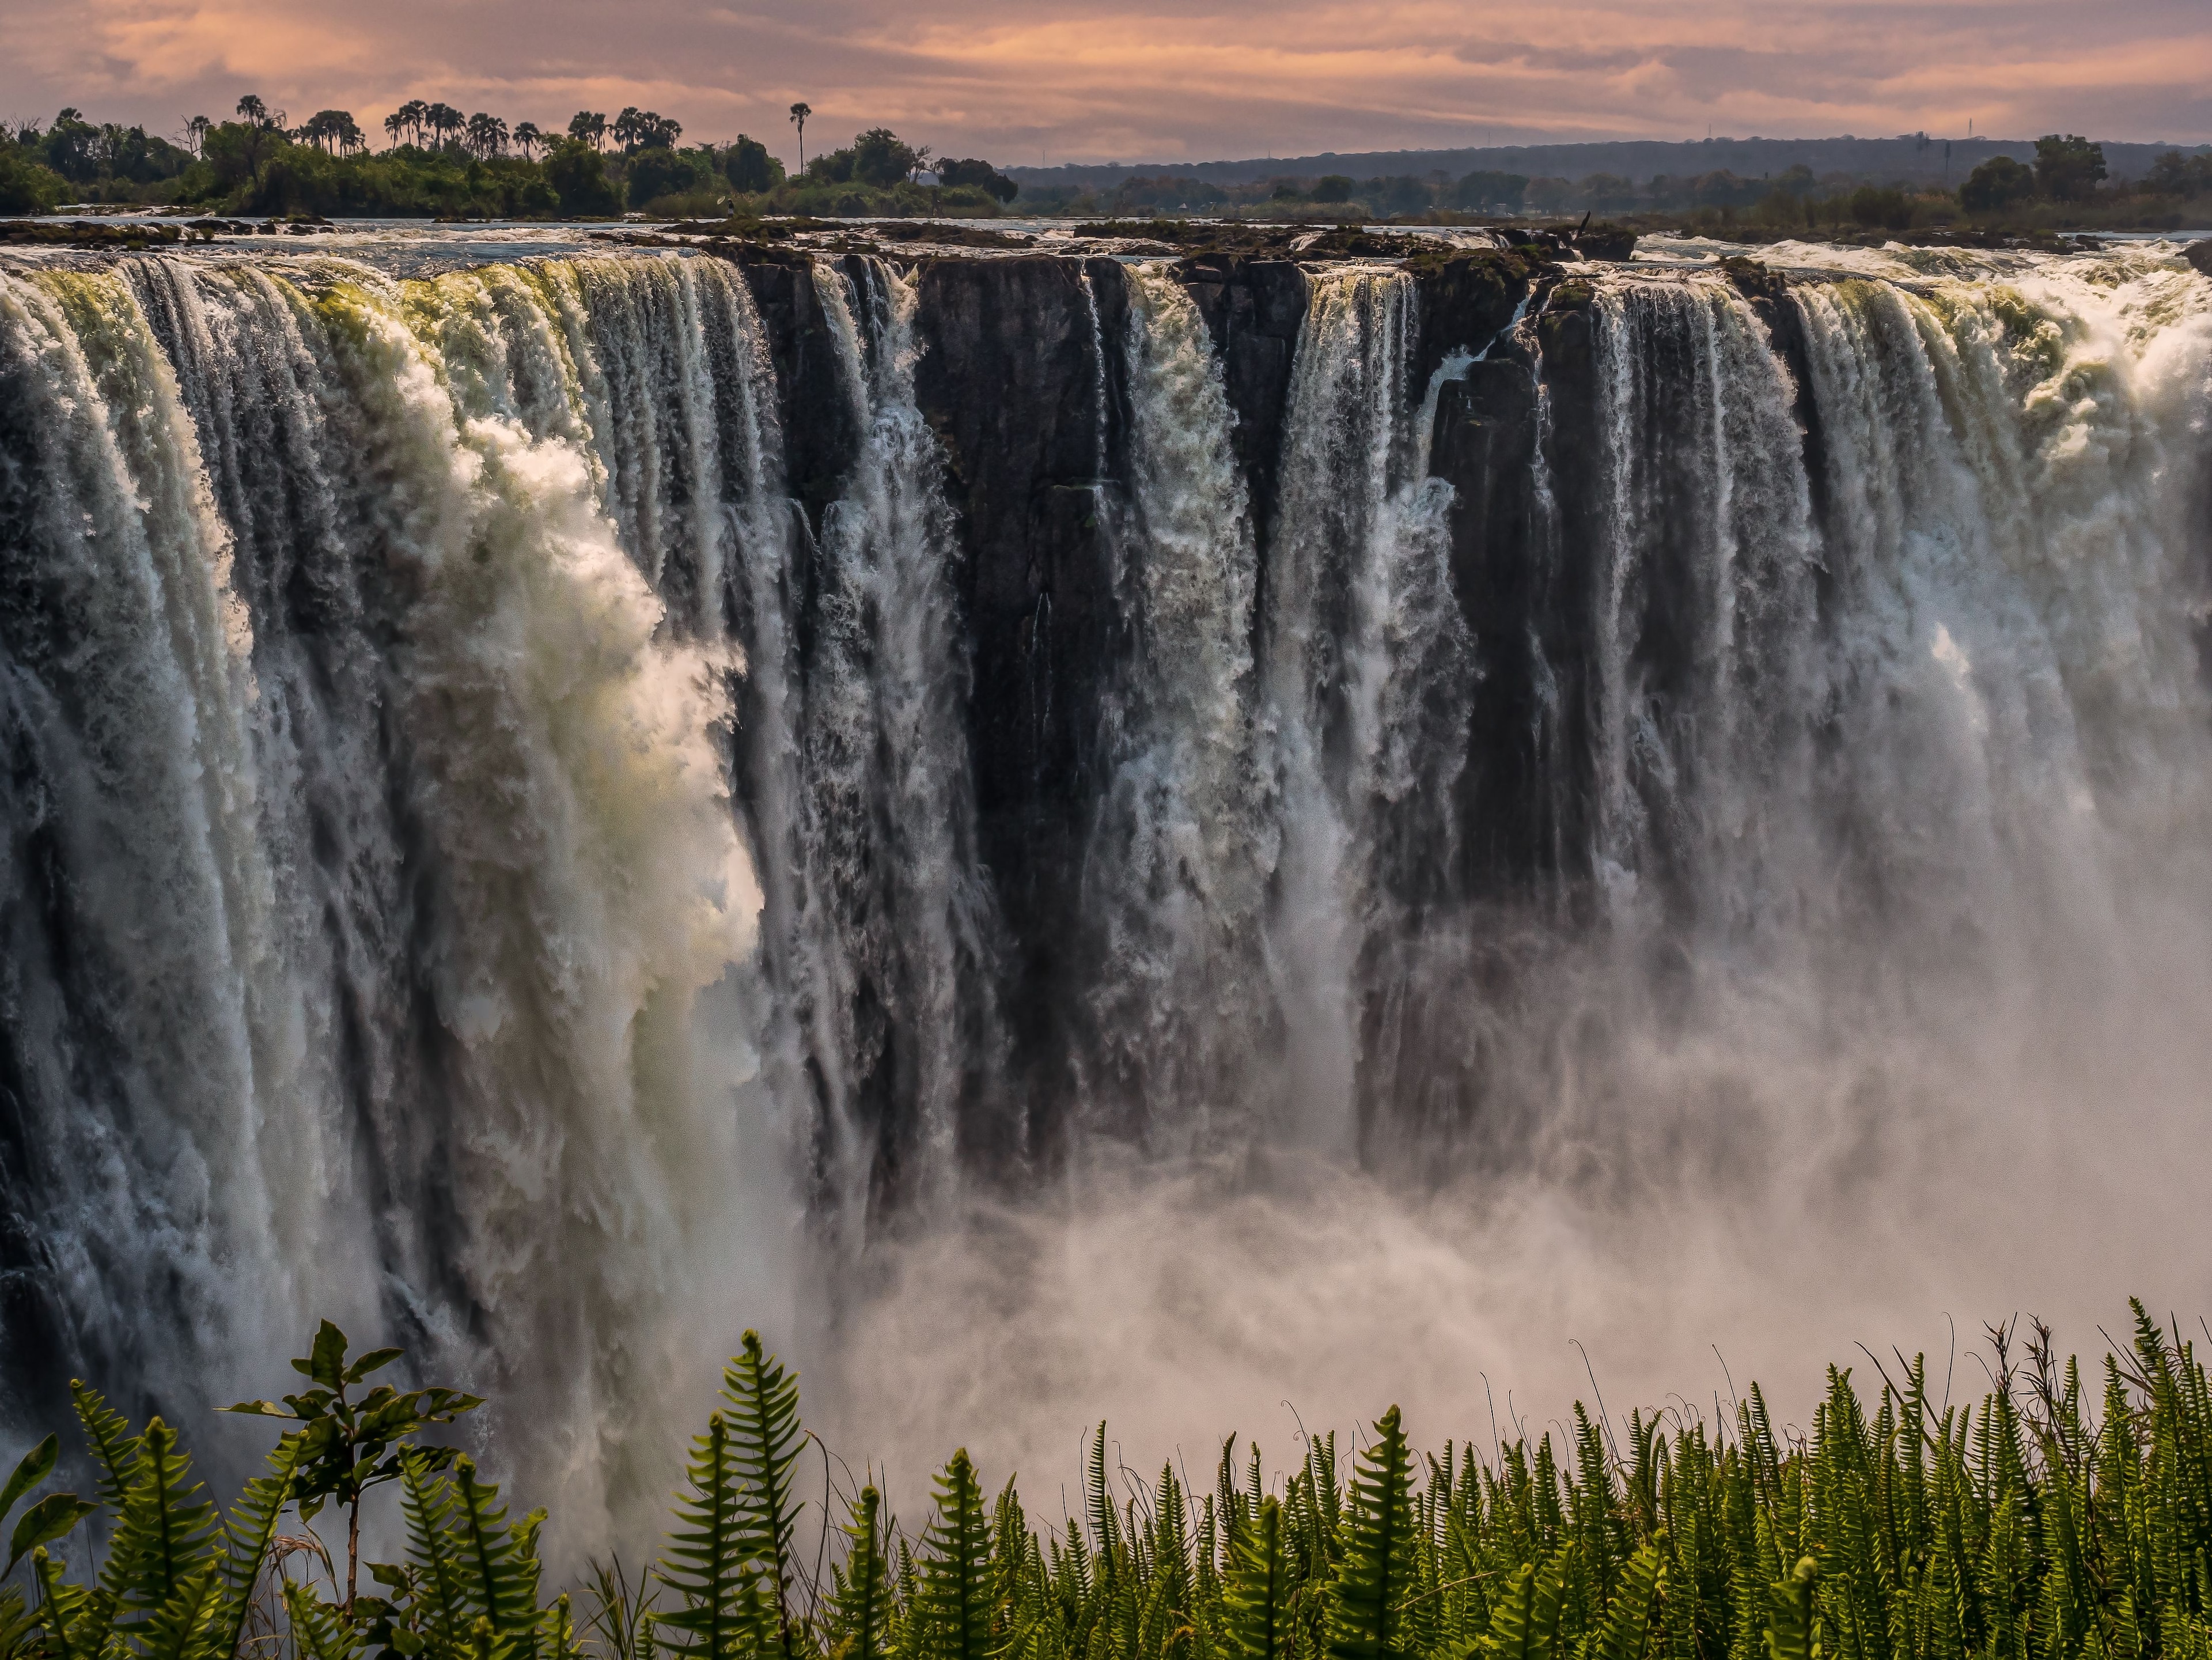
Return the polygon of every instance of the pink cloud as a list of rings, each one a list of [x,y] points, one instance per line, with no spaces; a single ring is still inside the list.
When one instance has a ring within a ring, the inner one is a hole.
[[[953,0],[924,9],[854,0],[754,9],[640,0],[619,6],[575,0],[399,0],[343,10],[303,0],[15,0],[0,78],[0,110],[26,116],[74,102],[94,115],[172,129],[189,112],[224,112],[247,90],[286,108],[351,107],[370,129],[403,99],[419,95],[548,124],[578,108],[641,104],[678,117],[694,137],[726,137],[743,129],[791,151],[786,105],[805,97],[824,141],[881,120],[945,150],[1030,159],[1151,161],[1608,136],[1796,135],[1982,131],[2021,136],[2064,128],[2116,138],[2212,139],[2212,16],[2195,0],[2149,0],[2104,12],[2085,41],[2077,9],[2045,0],[1791,3],[1790,0],[1594,0],[1559,7],[1512,3],[1483,9],[1412,0],[1358,6],[1285,0],[1191,9],[1147,0],[1108,8],[1091,0]]]

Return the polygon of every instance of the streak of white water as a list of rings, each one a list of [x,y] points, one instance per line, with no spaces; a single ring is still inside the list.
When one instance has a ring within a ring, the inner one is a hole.
[[[1112,709],[1108,751],[1115,758],[1085,879],[1103,938],[1092,1014],[1103,1049],[1091,1086],[1109,1116],[1134,1113],[1168,1146],[1208,1134],[1210,1120],[1259,1099],[1269,999],[1254,969],[1271,833],[1253,760],[1251,627],[1258,568],[1244,482],[1231,447],[1228,399],[1208,331],[1188,291],[1163,269],[1132,271],[1124,350],[1132,409],[1130,511],[1116,545],[1115,590],[1133,639],[1129,685]]]

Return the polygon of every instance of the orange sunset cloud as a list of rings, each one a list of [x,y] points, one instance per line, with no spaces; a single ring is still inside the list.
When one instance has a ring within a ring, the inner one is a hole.
[[[406,0],[342,9],[295,0],[17,0],[0,77],[0,113],[39,117],[64,104],[167,131],[194,112],[223,113],[247,90],[295,113],[328,106],[354,109],[373,132],[382,112],[412,96],[553,123],[579,107],[658,107],[702,139],[750,132],[792,154],[786,106],[806,99],[824,137],[884,122],[947,152],[988,154],[1006,161],[1151,161],[1577,138],[1965,131],[2015,137],[2064,129],[2108,138],[2191,143],[2212,138],[2212,14],[2195,0],[2151,0],[2091,13],[2048,2],[1825,4],[1639,0],[1474,8],[1419,0],[1188,7],[963,0],[921,10],[848,0],[767,9],[669,3]]]

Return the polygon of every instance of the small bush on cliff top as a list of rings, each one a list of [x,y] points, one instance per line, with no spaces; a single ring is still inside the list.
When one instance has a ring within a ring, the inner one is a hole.
[[[287,1424],[262,1475],[219,1518],[173,1429],[158,1418],[134,1429],[95,1392],[76,1385],[77,1417],[98,1499],[52,1493],[29,1503],[12,1529],[9,1586],[0,1592],[1,1660],[2206,1660],[2212,1640],[2212,1388],[2191,1346],[2136,1306],[2132,1348],[2106,1357],[2099,1393],[2039,1328],[2017,1362],[2008,1328],[1992,1329],[1994,1388],[1976,1405],[1936,1403],[1919,1359],[1866,1395],[1834,1368],[1804,1430],[1778,1431],[1757,1387],[1723,1425],[1676,1409],[1616,1425],[1576,1408],[1564,1435],[1416,1456],[1394,1407],[1352,1458],[1332,1433],[1307,1439],[1286,1473],[1270,1481],[1259,1447],[1224,1441],[1211,1487],[1187,1483],[1173,1462],[1152,1482],[1109,1465],[1103,1424],[1091,1440],[1076,1515],[1033,1523],[1010,1481],[994,1494],[963,1450],[945,1464],[926,1525],[902,1528],[872,1485],[842,1493],[831,1518],[802,1499],[798,1383],[749,1332],[691,1456],[662,1558],[635,1584],[617,1566],[597,1570],[580,1620],[568,1594],[546,1598],[536,1548],[543,1511],[519,1517],[466,1457],[416,1438],[478,1403],[453,1391],[367,1386],[396,1350],[348,1359],[344,1336],[326,1323],[300,1369],[312,1388],[241,1408]],[[367,1486],[396,1483],[407,1529],[404,1560],[367,1565],[375,1590],[362,1595],[311,1527],[325,1503],[352,1517]],[[94,1512],[108,1527],[99,1572],[71,1578],[53,1551]],[[0,1498],[1,1518],[51,1480],[59,1450],[51,1437],[26,1458]]]

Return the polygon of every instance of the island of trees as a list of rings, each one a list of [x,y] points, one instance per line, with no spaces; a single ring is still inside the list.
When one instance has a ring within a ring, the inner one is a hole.
[[[746,214],[990,216],[1015,199],[1018,187],[985,160],[944,158],[879,126],[812,157],[795,178],[763,142],[742,134],[729,143],[684,144],[682,123],[651,110],[580,111],[559,129],[412,100],[380,119],[381,149],[351,112],[325,108],[297,122],[249,94],[226,120],[193,116],[173,138],[152,135],[143,126],[91,124],[77,108],[64,108],[50,125],[0,125],[0,213],[40,213],[67,205],[147,205],[254,216],[607,218],[629,211],[668,217]]]
[[[1009,211],[1102,219],[1189,215],[1270,220],[1449,222],[1597,214],[1628,224],[1763,236],[2196,227],[2212,216],[2212,153],[2166,151],[2139,178],[2110,178],[2102,147],[2080,136],[2052,134],[2036,141],[2032,161],[1993,156],[1954,188],[1792,167],[1778,175],[1747,179],[1725,170],[1638,180],[1601,173],[1575,180],[1492,171],[1356,179],[1342,173],[1224,185],[1181,175],[1132,173],[1114,185],[1033,187],[1015,209],[1018,184],[983,159],[941,157],[879,125],[808,155],[805,103],[789,110],[804,167],[793,175],[759,138],[685,144],[683,125],[653,110],[580,111],[559,127],[413,100],[365,126],[350,112],[325,108],[297,122],[249,94],[224,120],[195,116],[172,138],[61,111],[50,124],[0,127],[0,213],[32,214],[67,205],[133,204],[232,215],[537,218],[825,216],[988,216]]]

